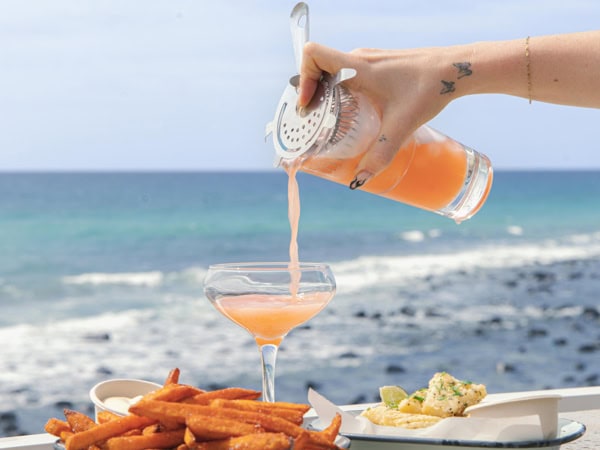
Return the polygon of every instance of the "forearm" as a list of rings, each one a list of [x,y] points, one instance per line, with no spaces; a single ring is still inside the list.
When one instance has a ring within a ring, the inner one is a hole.
[[[381,117],[380,135],[362,159],[355,175],[363,183],[386,166],[413,131],[433,118],[455,99],[466,95],[495,93],[517,96],[532,100],[569,105],[600,108],[600,31],[517,39],[509,41],[483,42],[463,45],[406,50],[358,49],[346,53],[311,42],[304,47],[300,81],[298,107],[303,108],[309,104],[323,71],[334,74],[345,68],[355,68],[356,76],[343,82],[352,90],[360,91],[369,98]]]
[[[493,93],[507,94],[544,102],[587,107],[600,107],[600,31],[587,32],[526,38],[516,40],[495,42],[481,42],[462,46],[450,47],[444,58],[444,64],[454,68],[453,64],[460,62],[469,63],[472,74],[467,78],[455,81],[455,91],[451,95],[456,97],[470,94]],[[452,75],[450,70],[447,75]]]

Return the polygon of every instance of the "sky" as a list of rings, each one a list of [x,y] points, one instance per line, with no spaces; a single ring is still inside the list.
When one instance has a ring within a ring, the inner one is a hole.
[[[296,2],[285,0],[210,1],[206,0],[0,0],[0,171],[213,170],[273,170],[274,149],[270,138],[265,140],[265,124],[271,121],[289,76],[296,74],[288,15]],[[537,35],[592,30],[600,24],[600,3],[596,0],[453,0],[367,0],[310,0],[310,40],[346,51],[359,47],[402,48],[453,45],[485,40],[519,39]],[[600,121],[600,110],[551,105],[500,95],[461,97],[431,121],[431,125],[467,145],[488,155],[496,169],[565,169],[600,168],[600,145],[597,138]]]

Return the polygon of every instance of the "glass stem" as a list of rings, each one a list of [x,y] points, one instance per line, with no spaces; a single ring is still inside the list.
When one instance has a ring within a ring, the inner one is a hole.
[[[263,401],[270,402],[275,402],[275,369],[278,346],[273,344],[265,344],[260,346],[262,369],[263,393],[262,397]]]

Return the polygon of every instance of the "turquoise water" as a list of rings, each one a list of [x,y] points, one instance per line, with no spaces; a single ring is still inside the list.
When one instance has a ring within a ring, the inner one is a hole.
[[[222,260],[279,259],[287,257],[289,226],[287,219],[286,175],[281,173],[223,173],[125,174],[0,174],[0,225],[2,229],[0,271],[5,282],[39,276],[41,282],[46,277],[81,274],[89,271],[130,272],[149,270],[175,270]],[[368,194],[358,192],[306,175],[299,175],[302,207],[300,229],[301,259],[338,261],[366,254],[397,254],[458,248],[515,238],[507,232],[507,227],[521,227],[523,232],[518,238],[527,241],[597,231],[600,220],[600,172],[499,172],[487,203],[476,217],[459,226],[444,218]],[[399,234],[409,231],[426,231],[437,229],[444,236],[434,243],[422,240],[418,246],[403,241]],[[27,281],[26,285],[34,289],[37,283]]]
[[[443,217],[300,174],[301,213],[299,239],[300,259],[331,263],[339,289],[331,305],[307,325],[292,332],[282,346],[277,373],[278,397],[292,401],[305,401],[309,384],[339,403],[373,400],[380,384],[400,384],[409,389],[420,387],[438,369],[488,385],[489,392],[600,384],[600,307],[600,172],[498,172],[488,201],[475,217],[459,226]],[[76,407],[89,407],[87,392],[93,384],[109,377],[138,377],[161,381],[171,367],[181,367],[184,381],[200,385],[242,385],[259,390],[258,353],[250,336],[215,312],[201,292],[207,265],[214,262],[287,259],[290,233],[287,217],[287,176],[280,172],[261,173],[71,173],[0,174],[0,337],[4,346],[0,361],[0,403],[18,414],[37,433],[57,402],[70,401]]]

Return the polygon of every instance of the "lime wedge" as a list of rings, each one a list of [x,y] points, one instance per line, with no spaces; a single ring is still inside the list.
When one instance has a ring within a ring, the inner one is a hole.
[[[379,388],[379,390],[381,399],[384,404],[389,408],[397,409],[400,402],[408,397],[408,395],[405,390],[398,386],[383,386]]]

